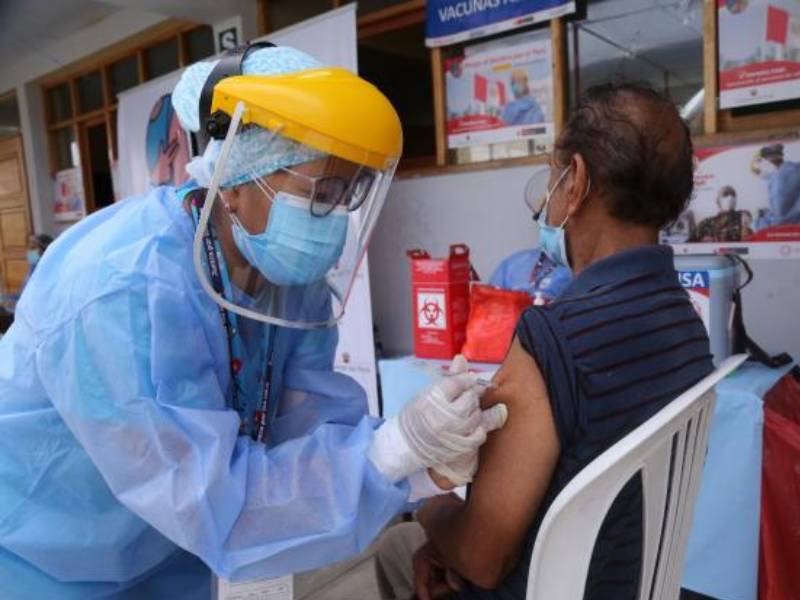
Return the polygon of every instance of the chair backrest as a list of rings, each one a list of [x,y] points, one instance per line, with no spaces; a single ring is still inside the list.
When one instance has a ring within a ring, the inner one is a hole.
[[[643,492],[643,551],[641,569],[639,600],[674,600],[678,599],[685,552],[704,462],[715,397],[713,386],[747,359],[744,354],[727,359],[710,375],[678,397],[647,421],[600,455],[569,482],[552,503],[539,529],[530,565],[526,600],[582,600],[592,553],[602,523],[619,492],[636,473],[641,472]]]

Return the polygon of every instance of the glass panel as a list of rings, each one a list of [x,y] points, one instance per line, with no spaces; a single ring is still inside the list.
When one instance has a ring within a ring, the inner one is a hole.
[[[591,86],[602,83],[647,82],[655,89],[665,93],[680,107],[689,107],[691,99],[703,89],[703,2],[675,2],[671,0],[607,0],[588,3],[587,19],[570,27],[569,50],[571,67],[570,104],[575,106],[580,95]],[[694,101],[696,108],[689,119],[693,132],[698,133],[702,130],[703,102]]]
[[[279,30],[332,9],[333,5],[332,0],[304,0],[301,2],[294,0],[290,1],[286,0],[273,0],[267,3],[267,13],[268,25],[271,31]]]
[[[114,200],[111,174],[108,151],[108,144],[105,123],[86,127],[86,137],[90,161],[89,168],[94,198],[94,208],[98,209],[112,204]]]
[[[359,75],[377,86],[390,100],[399,114],[403,127],[404,139],[403,158],[435,156],[435,133],[430,53],[424,44],[424,24],[420,23],[409,27],[361,39],[358,45]]]
[[[56,156],[56,170],[61,170],[70,168],[74,166],[72,158],[72,154],[71,147],[74,141],[73,127],[69,126],[56,130],[53,134],[53,143],[55,144]]]
[[[85,113],[102,108],[104,104],[102,84],[102,80],[99,70],[80,77],[76,81],[78,95],[79,109],[79,113]]]
[[[109,76],[113,102],[117,102],[117,95],[126,90],[139,84],[138,62],[136,55],[134,55],[119,61],[111,65],[108,72]]]
[[[13,93],[0,99],[0,137],[5,137],[19,134],[20,130],[20,122],[16,94]]]
[[[145,57],[146,73],[147,79],[153,79],[176,70],[179,66],[177,38],[172,38],[164,42],[145,50]]]
[[[203,25],[184,34],[184,40],[187,64],[191,64],[214,54],[214,44],[213,29],[207,25]]]
[[[51,122],[63,121],[72,117],[72,106],[70,92],[68,83],[63,83],[47,91],[46,93],[50,110],[50,118]]]

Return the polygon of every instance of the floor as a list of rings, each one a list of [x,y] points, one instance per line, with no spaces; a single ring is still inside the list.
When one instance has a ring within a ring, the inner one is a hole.
[[[380,600],[380,595],[375,570],[374,559],[374,553],[369,550],[363,554],[333,566],[306,573],[296,574],[294,580],[294,600]]]

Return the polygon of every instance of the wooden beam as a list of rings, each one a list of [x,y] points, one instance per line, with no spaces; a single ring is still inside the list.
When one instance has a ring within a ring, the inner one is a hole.
[[[718,121],[718,132],[738,132],[772,130],[783,127],[785,129],[800,127],[800,109],[794,109],[790,110],[779,110],[757,114],[734,116],[730,110],[720,111]]]
[[[101,74],[104,103],[104,112],[107,142],[109,153],[109,161],[112,165],[116,157],[116,151],[113,142],[111,127],[111,112],[110,107],[113,100],[113,92],[111,88],[110,78],[108,74],[108,66],[101,67]]]
[[[446,93],[444,79],[444,74],[441,48],[431,48],[431,62],[433,91],[434,113],[436,140],[436,165],[443,166],[447,163],[446,109]]]
[[[566,122],[568,111],[568,84],[569,72],[567,52],[566,27],[565,22],[559,18],[551,20],[552,65],[553,87],[553,114],[556,136],[560,133]]]
[[[410,0],[391,7],[369,13],[357,18],[357,25],[360,29],[363,26],[372,24],[379,21],[390,20],[394,18],[410,12],[416,12],[421,9],[424,13],[426,5],[426,0]]]
[[[417,24],[426,22],[425,0],[412,0],[401,4],[367,14],[357,19],[357,37],[361,39],[404,28]]]
[[[704,147],[739,145],[758,143],[764,144],[774,141],[796,141],[800,140],[800,126],[793,128],[783,126],[770,129],[766,129],[754,131],[722,132],[714,134],[698,136],[693,137],[693,144],[695,148]]]
[[[504,169],[521,166],[542,165],[548,164],[549,155],[545,154],[534,155],[461,164],[452,164],[444,166],[422,166],[416,167],[411,164],[407,167],[399,169],[395,177],[397,179],[402,179],[450,174],[477,172]]]
[[[187,51],[185,37],[185,33],[181,33],[177,35],[178,47],[178,63],[180,68],[187,66]]]
[[[715,134],[718,130],[718,115],[717,111],[718,83],[718,2],[714,0],[704,0],[703,52],[704,84],[705,95],[704,100],[704,130],[706,134]]]
[[[139,84],[144,83],[147,79],[147,70],[144,57],[144,50],[139,50],[136,55],[137,59],[137,67],[139,80]]]
[[[579,58],[580,56],[579,37],[580,27],[575,23],[572,28],[572,40],[573,44],[572,53],[574,63],[573,66],[573,80],[572,84],[574,89],[574,96],[576,103],[580,102],[581,91],[580,68]]]
[[[265,35],[270,31],[268,15],[268,0],[257,0],[257,30],[259,37]]]

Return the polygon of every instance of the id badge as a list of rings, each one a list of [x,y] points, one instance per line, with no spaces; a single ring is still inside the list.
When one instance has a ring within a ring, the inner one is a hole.
[[[294,600],[293,585],[293,574],[280,577],[237,582],[232,582],[219,577],[215,577],[214,593],[213,600]]]

